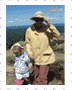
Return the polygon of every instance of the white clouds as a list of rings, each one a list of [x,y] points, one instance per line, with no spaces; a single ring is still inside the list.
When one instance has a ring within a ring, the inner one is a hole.
[[[23,20],[18,21],[21,22]]]
[[[7,21],[9,22],[13,22],[14,24],[14,21]]]
[[[60,20],[59,16],[58,18],[56,17],[53,18],[52,16],[51,18],[48,19],[57,19],[55,20],[59,19]],[[65,17],[60,17],[63,18]]]
[[[20,19],[16,19],[14,20],[18,20]]]
[[[65,17],[60,17],[63,18]]]
[[[59,11],[63,11],[62,7],[61,9],[60,7]]]
[[[24,22],[26,19],[23,21]]]
[[[57,19],[56,17],[56,21],[58,18],[60,20],[59,16]]]
[[[61,20],[63,21],[62,18]]]
[[[56,19],[56,17],[54,18],[51,17],[51,18],[48,19]]]

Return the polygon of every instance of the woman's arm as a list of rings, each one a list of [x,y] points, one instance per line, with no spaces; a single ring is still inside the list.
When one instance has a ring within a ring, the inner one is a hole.
[[[44,21],[48,24],[49,28],[48,27],[47,31],[52,32],[53,32],[58,36],[60,36],[61,35],[54,25],[50,23],[49,19],[47,18],[49,17],[44,17]]]
[[[49,26],[45,32],[46,34],[49,38],[49,43],[52,43],[50,41],[51,39],[55,41],[53,42],[58,41],[58,37],[61,35],[54,25],[50,23],[49,19],[46,17],[44,17],[44,20],[48,25]]]

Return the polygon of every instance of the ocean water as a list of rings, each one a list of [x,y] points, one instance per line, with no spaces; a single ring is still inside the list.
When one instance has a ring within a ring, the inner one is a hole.
[[[25,33],[28,27],[32,27],[30,26],[16,26],[18,27],[14,26],[15,27],[6,27],[6,47],[8,45],[9,48],[9,43],[11,47],[12,45],[12,43],[14,43],[18,41],[24,41],[25,39]],[[54,25],[61,34],[64,34],[64,24],[56,24]]]

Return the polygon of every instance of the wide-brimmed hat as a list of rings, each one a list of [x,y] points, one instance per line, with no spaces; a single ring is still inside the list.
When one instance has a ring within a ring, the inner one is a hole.
[[[11,50],[15,47],[13,46],[18,46],[23,49],[25,48],[23,47],[18,43],[16,43],[11,47],[10,51]]]
[[[42,12],[41,11],[37,11],[39,12],[36,12],[34,17],[30,18],[30,20],[35,21],[36,19],[43,20],[44,20],[44,17]]]

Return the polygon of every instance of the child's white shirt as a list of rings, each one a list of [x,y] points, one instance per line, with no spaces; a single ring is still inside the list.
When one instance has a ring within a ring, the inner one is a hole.
[[[29,65],[30,61],[30,60],[26,51],[25,50],[24,54],[19,56],[20,57],[16,56],[15,58],[16,58],[14,66],[15,66],[15,71],[16,77],[17,79],[21,79],[23,77],[29,77],[29,67],[27,66],[27,62]]]
[[[22,79],[22,77],[29,77],[29,71],[28,73],[21,75],[23,74],[20,74],[16,73],[16,78],[18,79]]]

